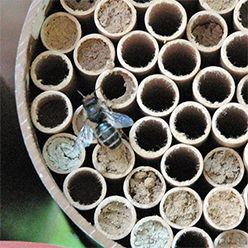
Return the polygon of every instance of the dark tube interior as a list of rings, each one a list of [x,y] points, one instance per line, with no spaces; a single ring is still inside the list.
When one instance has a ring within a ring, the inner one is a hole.
[[[123,44],[122,53],[123,60],[130,66],[138,68],[147,66],[152,60],[154,58],[155,52],[155,48],[153,42],[146,36],[142,34],[138,34],[132,36],[126,40]]]
[[[209,71],[202,75],[199,81],[198,89],[202,97],[209,101],[213,103],[218,102],[222,102],[229,96],[231,92],[231,88],[230,86],[228,77],[222,73],[215,71]]]
[[[227,138],[237,138],[245,134],[248,130],[248,117],[243,110],[233,107],[231,107],[226,109],[218,116],[216,121],[216,125],[221,134],[225,136]]]
[[[163,79],[154,79],[147,83],[146,83],[144,87],[141,95],[142,103],[149,109],[156,112],[161,112],[166,110],[170,108],[173,104],[175,100],[175,92],[171,85],[170,84],[166,84]]]
[[[248,104],[248,78],[244,83],[242,89],[241,90],[241,94],[243,99],[246,104]]]
[[[35,70],[36,76],[38,80],[41,80],[42,85],[57,85],[59,84],[68,76],[69,72],[68,66],[65,60],[59,56],[53,55],[49,55],[47,56],[42,58],[37,64]]]
[[[204,135],[207,126],[207,122],[205,117],[201,110],[193,106],[187,106],[177,114],[175,121],[175,126],[177,131],[185,134],[188,139],[196,139]]]
[[[170,36],[177,32],[182,22],[182,15],[180,11],[177,6],[167,3],[161,3],[152,9],[150,17],[149,24],[152,28],[155,33],[162,36]]]
[[[139,126],[136,131],[136,141],[138,145],[142,148],[147,151],[153,151],[153,152],[157,151],[163,147],[167,142],[167,133],[161,123],[153,120],[149,120],[144,122]]]
[[[173,178],[178,181],[181,182],[188,180],[191,180],[197,173],[199,169],[199,159],[193,151],[188,148],[182,147],[174,150],[167,156],[164,164],[166,168],[166,173],[167,173],[169,177]]]
[[[67,188],[71,197],[75,202],[79,202],[82,205],[87,205],[92,204],[98,200],[100,198],[102,190],[102,186],[101,183],[94,173],[92,173],[87,171],[83,171],[77,173],[69,180]]]
[[[182,76],[190,74],[195,68],[197,63],[195,52],[190,46],[178,43],[170,46],[167,49],[163,55],[162,61],[165,69],[169,71],[174,75],[178,76]]]
[[[234,38],[227,46],[226,50],[228,59],[234,66],[242,68],[248,66],[248,36],[246,35],[247,36],[238,37]]]

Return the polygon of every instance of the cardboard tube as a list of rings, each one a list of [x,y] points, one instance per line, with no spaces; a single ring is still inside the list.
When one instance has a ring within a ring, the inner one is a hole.
[[[82,210],[89,210],[95,208],[104,198],[106,194],[107,190],[107,186],[104,178],[100,173],[93,169],[88,167],[83,167],[85,168],[80,168],[72,171],[66,178],[63,185],[63,191],[68,201],[76,208]]]
[[[151,3],[146,12],[145,17],[145,24],[147,31],[159,41],[163,43],[172,40],[182,37],[186,28],[187,22],[187,14],[184,8],[178,1],[172,0],[159,0]]]
[[[108,70],[107,70],[100,74],[100,75],[97,79],[95,86],[96,92],[97,97],[104,102],[114,110],[129,110],[132,106],[135,100],[138,86],[138,82],[136,78],[132,73],[125,69],[118,67]]]
[[[156,159],[161,157],[164,153],[170,146],[172,142],[172,136],[168,125],[163,119],[155,117],[148,116],[140,119],[133,124],[129,133],[129,140],[132,147],[137,154],[142,157],[146,159]]]
[[[133,73],[137,76],[141,76],[146,75],[152,71],[155,68],[157,61],[159,51],[159,47],[157,42],[155,38],[148,33],[144,31],[135,30],[129,33],[121,38],[117,46],[117,56],[120,63],[123,67]]]
[[[214,110],[227,103],[231,101],[235,93],[235,82],[233,78],[229,72],[224,69],[220,67],[214,66],[209,66],[199,71],[195,77],[193,81],[192,87],[193,91],[193,95],[196,101],[197,101],[206,107],[210,110]]]
[[[192,146],[188,145],[181,144],[177,144],[169,148],[164,154],[161,160],[160,164],[160,168],[163,175],[167,182],[173,186],[179,186],[177,187],[186,186],[190,186],[194,184],[198,180],[202,173],[203,169],[203,159],[201,154],[198,149]]]
[[[236,96],[239,103],[247,106],[248,104],[248,74],[245,76],[239,81],[236,92]]]
[[[170,78],[178,84],[185,84],[191,82],[198,71],[199,71],[201,63],[201,57],[199,52],[197,48],[190,42],[186,40],[180,39],[176,39],[165,44],[161,49],[158,56],[158,65],[161,72],[163,74]]]
[[[244,200],[247,211],[248,211],[248,183],[243,190],[242,195],[242,196]]]
[[[51,134],[59,133],[64,131],[70,126],[73,114],[73,108],[71,102],[67,96],[63,93],[58,91],[45,91],[37,96],[33,101],[31,105],[31,115],[32,121],[35,127],[40,131],[44,133]]]
[[[132,4],[127,0],[101,0],[97,5],[94,14],[94,21],[97,28],[100,33],[107,37],[116,41],[126,34],[133,30],[136,24],[137,18],[136,10]]]
[[[192,243],[193,241],[195,245],[195,247],[208,248],[214,248],[213,242],[211,238],[207,232],[200,228],[196,227],[187,227],[187,228],[180,230],[175,236],[172,243],[172,248],[180,248],[184,246],[185,247],[190,247]]]
[[[57,90],[67,92],[73,87],[75,83],[75,79],[73,66],[69,58],[64,54],[60,52],[52,51],[45,51],[38,55],[32,63],[30,72],[32,80],[37,87],[43,90]]]
[[[123,186],[124,194],[125,196],[135,207],[143,209],[148,209],[153,207],[157,205],[160,201],[165,193],[166,189],[166,184],[164,179],[161,173],[157,170],[152,167],[148,166],[140,166],[131,171],[125,179]]]
[[[231,187],[221,186],[212,189],[207,195],[204,200],[203,207],[203,212],[205,219],[209,226],[216,230],[220,231],[224,231],[228,230],[233,229],[239,225],[242,221],[244,217],[245,213],[245,206],[244,201],[240,193],[235,189]]]
[[[217,109],[213,116],[212,121],[212,127],[213,135],[216,141],[221,145],[230,147],[235,148],[239,147],[245,144],[248,140],[248,107],[237,103],[229,103],[224,105]]]
[[[233,20],[234,28],[238,31],[248,31],[248,26],[247,21],[244,20],[247,18],[247,7],[248,5],[247,0],[240,0],[235,7],[233,14]]]
[[[225,40],[221,48],[221,65],[232,74],[232,76],[238,80],[239,80],[248,73],[248,63],[247,59],[248,53],[247,46],[248,48],[248,32],[241,31],[237,31],[229,35]]]
[[[137,0],[129,0],[135,8],[136,9],[138,13],[145,13],[147,9],[151,4],[151,3],[155,1],[153,0],[141,0],[143,1]]]
[[[166,117],[171,114],[171,113],[177,105],[179,101],[179,91],[177,86],[174,81],[167,77],[163,75],[159,74],[154,74],[156,75],[151,75],[142,80],[142,81],[139,85],[137,93],[137,101],[138,105],[144,114],[156,117],[162,117],[160,118]]]
[[[178,141],[187,144],[196,146],[200,146],[207,139],[211,129],[211,118],[209,113],[207,109],[202,105],[196,102],[190,101],[179,104],[172,113],[170,117],[170,128],[173,135]]]
[[[248,173],[248,142],[245,146],[243,153],[243,159],[245,167]]]
[[[75,47],[76,43],[80,40],[82,33],[81,26],[78,20],[73,16],[67,13],[63,12],[57,12],[47,17],[42,25],[40,33],[41,39],[44,46],[49,50],[58,51],[64,53],[68,53],[72,51]]]

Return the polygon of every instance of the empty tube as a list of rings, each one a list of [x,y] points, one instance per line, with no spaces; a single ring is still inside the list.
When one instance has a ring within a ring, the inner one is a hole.
[[[248,173],[248,142],[245,146],[243,153],[243,158],[244,164],[246,168],[246,169]]]
[[[236,92],[236,96],[239,103],[244,105],[248,105],[248,74],[245,76],[239,81]]]
[[[177,105],[179,101],[179,91],[177,85],[169,78],[163,75],[159,74],[154,74],[156,75],[151,75],[145,78],[139,85],[137,93],[137,102],[140,108],[144,114],[157,117],[165,117],[169,115],[174,109]]]
[[[188,82],[191,82],[194,77],[200,68],[201,62],[201,58],[200,53],[196,47],[190,42],[186,40],[180,39],[175,40],[171,41],[164,45],[161,49],[159,53],[158,60],[158,65],[161,72],[163,74],[170,78],[174,81],[179,84],[184,84]]]
[[[233,20],[234,28],[237,30],[244,31],[248,31],[247,15],[248,1],[246,0],[240,0],[237,4],[234,10],[233,15]]]
[[[227,103],[231,101],[235,93],[235,82],[233,78],[229,72],[224,69],[220,67],[214,66],[209,66],[199,71],[195,77],[192,86],[194,99],[206,107],[210,110],[214,110]]]
[[[187,144],[197,146],[201,145],[207,138],[210,132],[211,128],[211,118],[209,113],[207,109],[202,105],[198,103],[191,101],[190,101],[179,104],[172,113],[170,117],[170,128],[173,135],[178,141]]]
[[[248,140],[248,107],[237,103],[229,103],[224,105],[217,109],[213,116],[212,121],[212,127],[213,135],[216,141],[221,145],[236,148],[241,146],[245,144]]]
[[[133,73],[137,76],[145,75],[152,71],[155,68],[157,61],[159,51],[159,47],[157,42],[155,38],[148,33],[143,31],[132,31],[120,39],[117,48],[117,56],[120,63],[123,67]]]
[[[229,35],[225,40],[221,48],[221,62],[222,66],[230,72],[233,76],[235,79],[239,80],[248,73],[248,59],[247,61],[248,53],[248,32],[241,31],[237,31]]]
[[[165,42],[179,38],[183,36],[187,23],[187,15],[185,10],[182,5],[178,2],[174,0],[159,0],[151,3],[146,12],[145,17],[145,25],[148,32],[156,38],[159,42]]]

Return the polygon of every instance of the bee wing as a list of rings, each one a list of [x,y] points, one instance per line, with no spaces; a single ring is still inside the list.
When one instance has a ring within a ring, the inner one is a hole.
[[[90,126],[88,121],[87,120],[81,129],[78,135],[76,140],[76,144],[74,145],[84,145],[82,146],[86,147],[90,146],[93,140],[94,136],[94,129]]]

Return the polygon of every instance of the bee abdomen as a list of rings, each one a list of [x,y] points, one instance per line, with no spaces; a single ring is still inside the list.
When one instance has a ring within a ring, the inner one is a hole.
[[[96,128],[96,134],[98,138],[100,144],[111,149],[114,149],[118,147],[121,143],[121,137],[117,130],[113,127],[107,122],[101,122]]]

